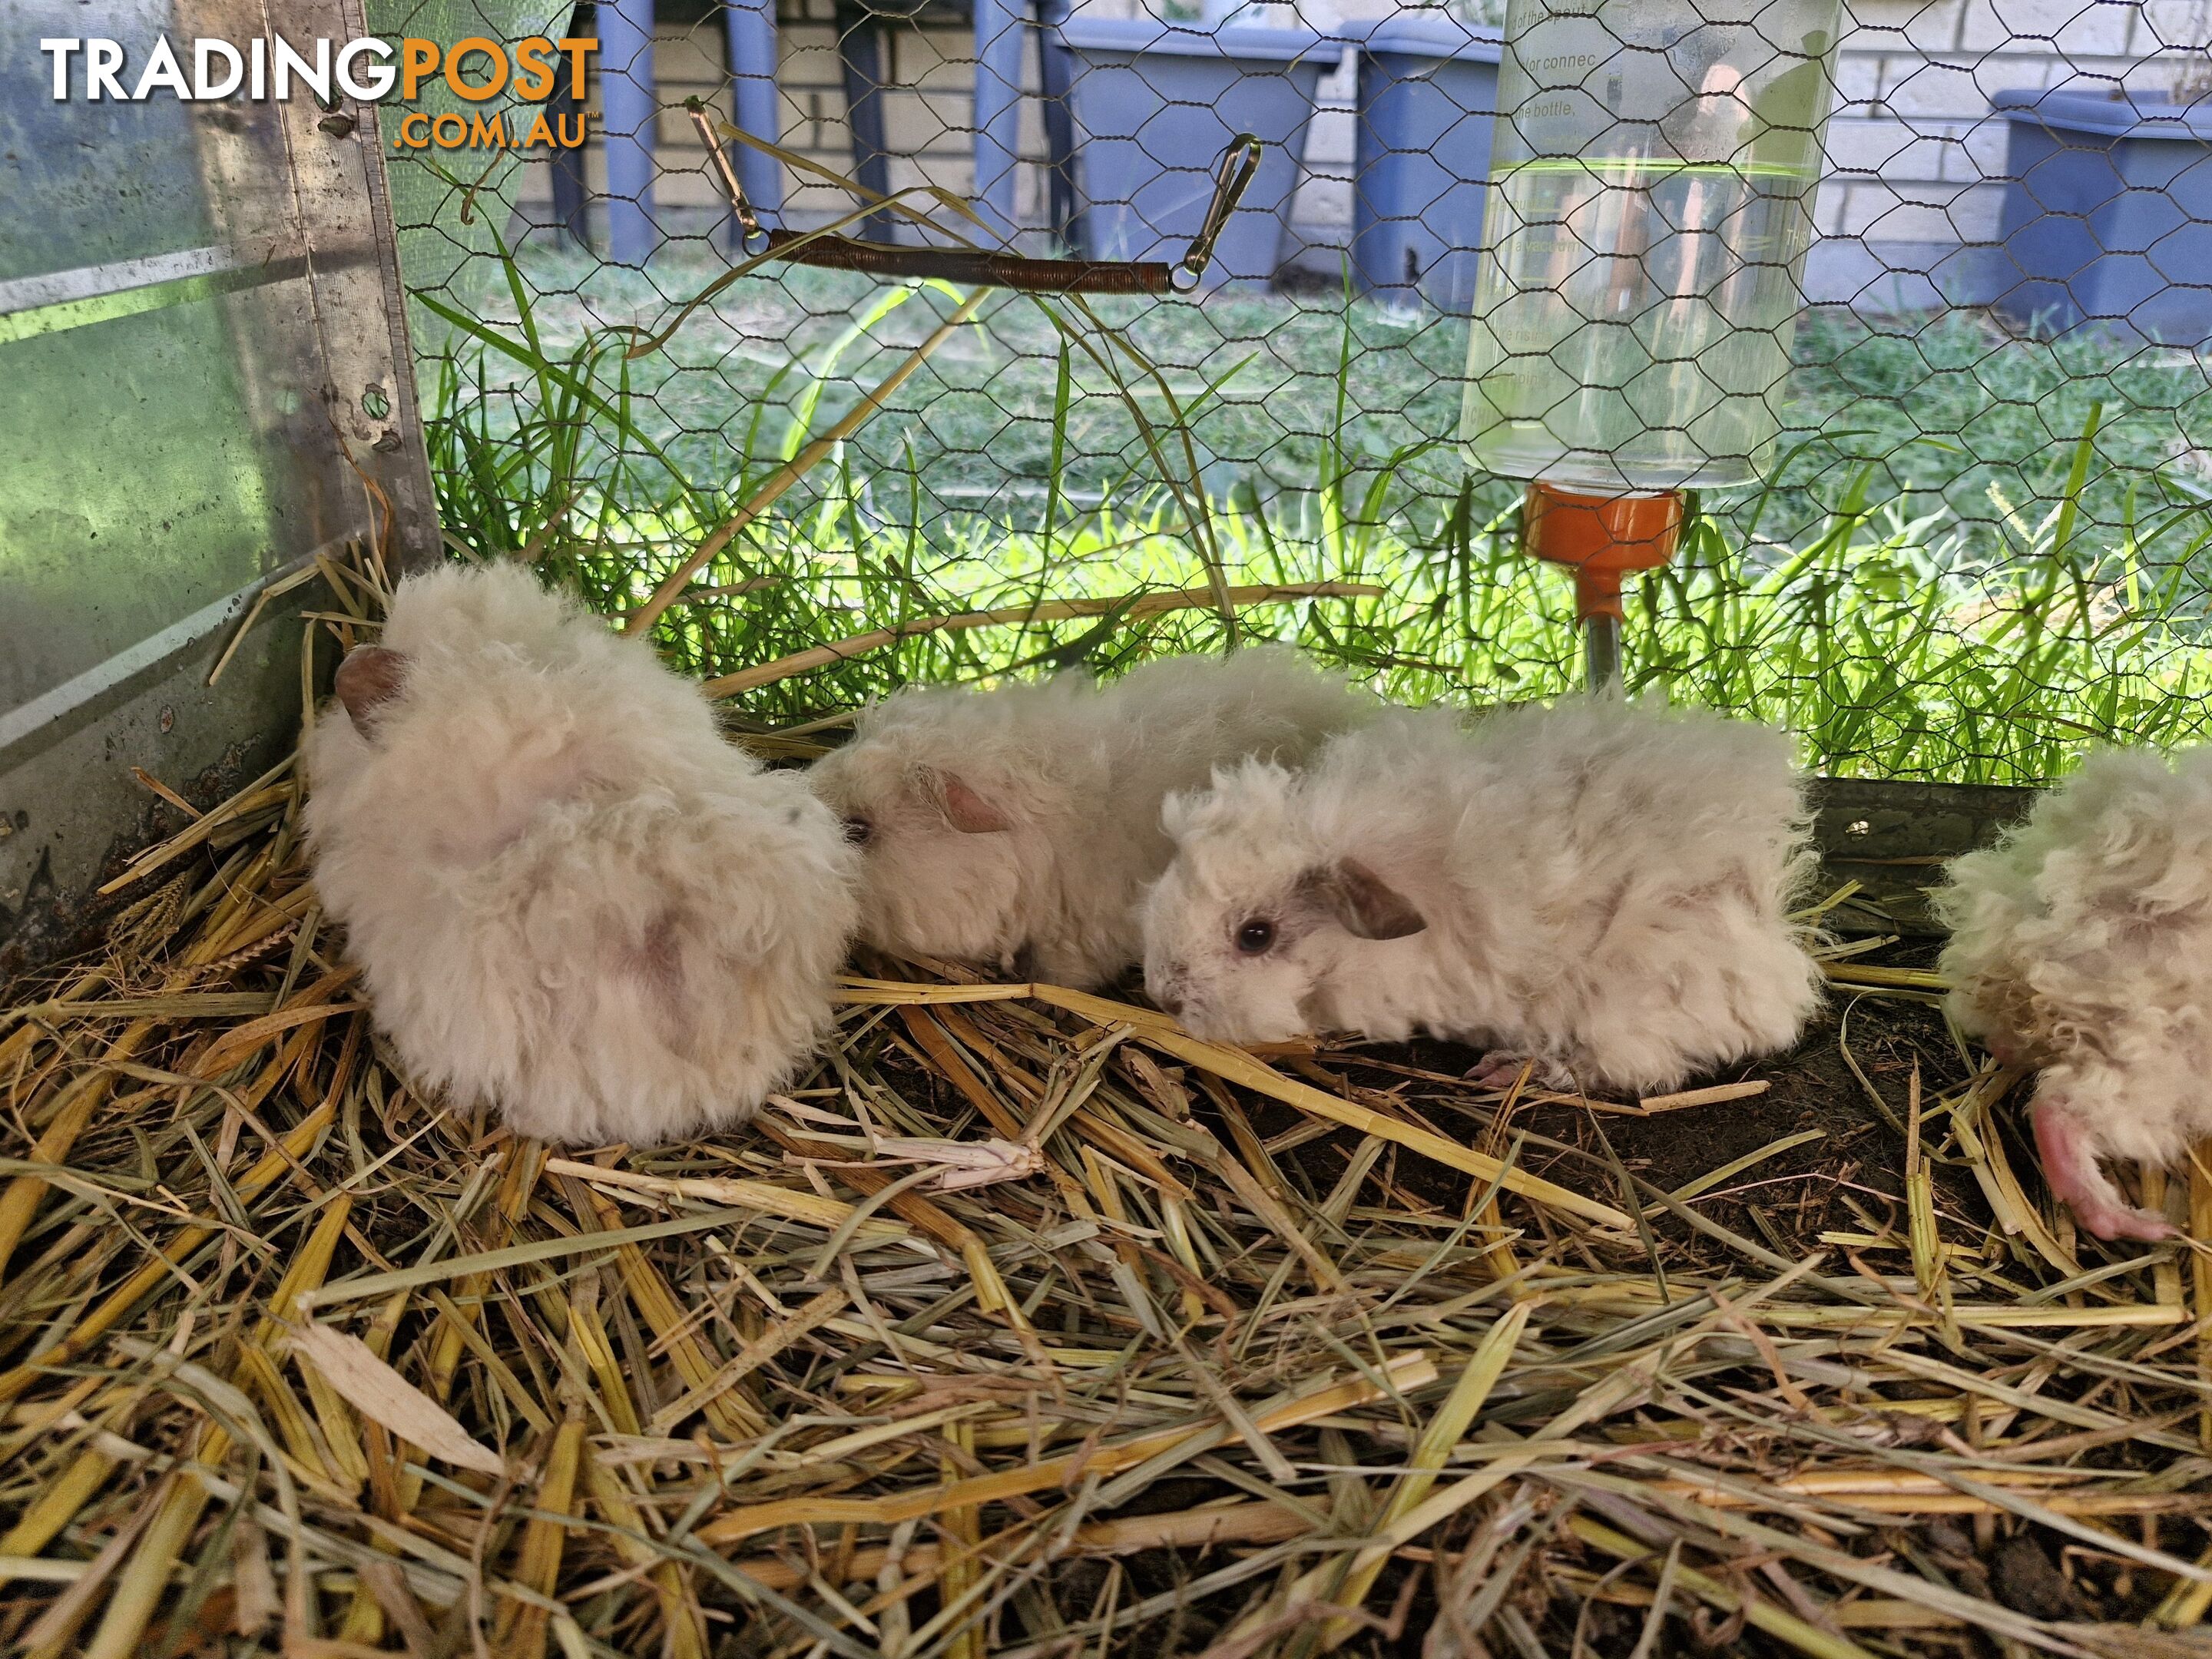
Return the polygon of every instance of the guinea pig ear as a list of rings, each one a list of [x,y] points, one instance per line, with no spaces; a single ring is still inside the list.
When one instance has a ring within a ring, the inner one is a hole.
[[[1357,938],[1376,940],[1396,939],[1425,931],[1427,921],[1412,903],[1374,872],[1356,860],[1346,858],[1327,868],[1311,872],[1306,883],[1338,922]]]
[[[998,833],[1009,830],[1012,827],[1010,820],[1003,812],[956,775],[945,773],[939,779],[945,816],[955,829],[965,834]]]
[[[349,652],[340,663],[335,675],[335,692],[357,731],[366,737],[371,734],[370,719],[374,711],[397,696],[404,687],[407,659],[400,653],[379,646],[360,646]]]

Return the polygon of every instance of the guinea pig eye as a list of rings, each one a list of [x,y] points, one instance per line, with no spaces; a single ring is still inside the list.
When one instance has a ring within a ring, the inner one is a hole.
[[[1273,922],[1262,919],[1247,921],[1239,929],[1236,937],[1237,948],[1243,953],[1255,955],[1264,953],[1273,945],[1276,938],[1276,928]]]
[[[846,840],[854,846],[865,848],[871,843],[874,832],[873,822],[866,816],[853,815],[843,818],[843,831]]]

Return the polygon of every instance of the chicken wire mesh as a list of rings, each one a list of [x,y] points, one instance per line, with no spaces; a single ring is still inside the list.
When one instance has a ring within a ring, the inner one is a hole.
[[[764,726],[820,717],[901,682],[1214,644],[1229,633],[1289,638],[1410,698],[1544,696],[1579,677],[1569,583],[1516,552],[1521,482],[1483,433],[1510,416],[1550,447],[1624,485],[1686,484],[1687,525],[1674,563],[1631,583],[1626,633],[1630,685],[1788,721],[1831,772],[1985,781],[2047,779],[2098,738],[2180,740],[2201,726],[2212,459],[2212,109],[2204,3],[1856,0],[1846,8],[1711,0],[1670,7],[1570,0],[1490,14],[1343,0],[1337,8],[795,0],[383,3],[371,16],[386,33],[595,38],[578,149],[392,151],[447,537],[467,549],[525,550],[615,612],[633,612],[702,544],[715,550],[654,627],[671,657],[744,696],[737,717]],[[1195,293],[1087,296],[988,290],[946,331],[969,289],[921,271],[912,250],[959,243],[1079,262],[1179,259],[1201,228],[1224,144],[1243,132],[1266,147]],[[765,225],[893,246],[913,276],[753,259],[686,100],[721,122],[723,155]],[[1522,52],[1534,21],[1582,31],[1576,50]]]

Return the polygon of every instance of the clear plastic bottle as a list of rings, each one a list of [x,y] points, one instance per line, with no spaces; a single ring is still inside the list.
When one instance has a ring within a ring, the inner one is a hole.
[[[1605,495],[1742,484],[1757,477],[1778,432],[1777,402],[1788,373],[1830,94],[1841,0],[1735,0],[1725,17],[1707,17],[1686,0],[1510,0],[1499,80],[1492,165],[1471,334],[1462,435],[1478,467]]]

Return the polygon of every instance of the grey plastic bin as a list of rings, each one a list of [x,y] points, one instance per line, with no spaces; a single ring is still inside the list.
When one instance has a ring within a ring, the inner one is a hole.
[[[1445,312],[1471,310],[1492,140],[1501,42],[1499,31],[1470,27],[1441,11],[1401,15],[1376,24],[1360,43],[1352,257],[1360,287],[1378,298],[1411,304],[1419,296]]]
[[[1103,259],[1178,259],[1201,225],[1212,194],[1214,168],[1226,144],[1241,131],[1255,134],[1267,145],[1255,176],[1218,241],[1206,282],[1265,284],[1285,260],[1291,210],[1321,76],[1341,60],[1343,44],[1306,29],[1233,26],[1213,31],[1142,20],[1096,20],[1078,16],[1057,31],[1074,61],[1069,98],[1074,132],[1078,198],[1073,238],[1081,257]]]
[[[1994,303],[2015,325],[2058,331],[2094,323],[2164,344],[2193,346],[2212,338],[2212,106],[2179,106],[2142,91],[2116,100],[2106,88],[1999,91],[1991,104],[2009,122],[2008,175],[2001,227],[2002,249],[1992,255]]]

